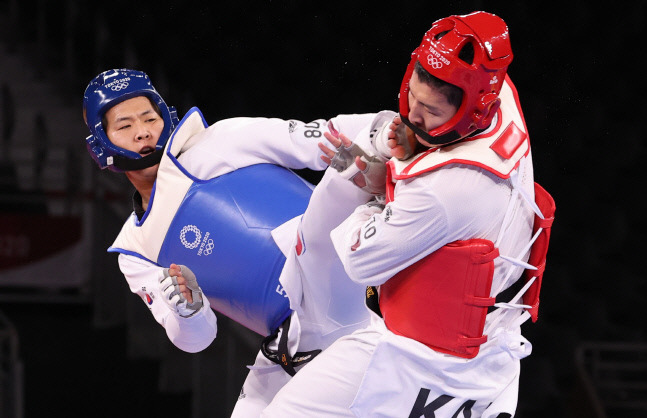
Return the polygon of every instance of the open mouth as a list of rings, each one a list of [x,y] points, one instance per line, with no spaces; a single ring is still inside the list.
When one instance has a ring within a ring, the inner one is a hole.
[[[150,154],[154,152],[156,150],[152,147],[148,146],[144,147],[139,151],[139,153],[141,156],[145,156]]]

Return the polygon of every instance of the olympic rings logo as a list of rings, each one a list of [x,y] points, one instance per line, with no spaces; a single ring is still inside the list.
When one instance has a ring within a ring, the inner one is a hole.
[[[439,69],[443,67],[443,63],[437,58],[432,56],[428,56],[427,59],[428,65],[429,65],[434,69]]]
[[[187,225],[182,228],[180,234],[180,238],[181,242],[185,248],[189,249],[193,249],[197,248],[201,240],[202,236],[201,231],[194,225]],[[195,238],[192,242],[188,242],[185,235],[189,232],[193,232],[195,234]]]
[[[127,82],[123,82],[112,85],[110,88],[113,91],[120,91],[127,88],[129,85],[129,83]]]
[[[211,239],[210,238],[207,242],[207,243],[203,252],[204,255],[209,255],[212,253],[215,246],[214,241]]]

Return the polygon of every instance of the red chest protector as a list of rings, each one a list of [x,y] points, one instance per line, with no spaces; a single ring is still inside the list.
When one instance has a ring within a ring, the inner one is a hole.
[[[487,337],[482,334],[488,307],[494,304],[494,299],[489,297],[494,269],[493,260],[500,254],[491,241],[476,239],[464,241],[458,241],[448,244],[416,263],[399,272],[380,287],[379,298],[380,309],[387,327],[392,332],[418,341],[437,351],[466,358],[472,358],[477,355],[480,345],[487,341]]]
[[[531,315],[532,321],[536,322],[538,318],[539,297],[543,276],[545,270],[547,253],[550,237],[551,228],[554,221],[554,215],[556,208],[555,203],[551,195],[544,189],[539,184],[535,183],[535,201],[538,207],[544,216],[543,220],[540,216],[535,215],[533,229],[533,234],[539,234],[531,249],[528,263],[536,267],[536,270],[526,269],[523,276],[526,283],[534,278],[535,279],[531,286],[523,295],[523,301],[525,305],[529,305],[528,311]]]
[[[420,342],[437,351],[465,358],[473,358],[478,354],[480,345],[488,340],[483,331],[488,308],[495,303],[495,299],[490,297],[494,268],[494,259],[499,256],[499,251],[490,240],[472,239],[450,243],[398,273],[380,287],[379,306],[387,328],[396,334],[408,337]],[[533,231],[537,233],[542,228],[531,249],[528,263],[538,268],[534,270],[527,269],[523,276],[525,282],[535,279],[523,297],[524,304],[528,305],[533,322],[537,320],[540,291],[555,208],[554,200],[542,187],[535,183],[535,200],[544,217],[535,216]]]

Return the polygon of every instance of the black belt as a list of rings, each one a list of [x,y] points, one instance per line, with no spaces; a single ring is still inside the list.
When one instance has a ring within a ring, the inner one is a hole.
[[[291,320],[291,315],[289,315],[282,324],[282,331],[281,336],[278,342],[278,346],[276,351],[269,349],[269,344],[277,338],[279,329],[277,329],[270,335],[264,338],[261,344],[261,351],[266,358],[275,363],[280,365],[290,376],[294,376],[296,373],[295,367],[306,364],[323,350],[319,349],[305,352],[297,352],[294,357],[290,356],[288,348],[288,332]]]
[[[366,291],[366,305],[368,308],[379,316],[382,317],[381,311],[379,305],[379,299],[378,294],[377,287],[373,286],[367,286]]]

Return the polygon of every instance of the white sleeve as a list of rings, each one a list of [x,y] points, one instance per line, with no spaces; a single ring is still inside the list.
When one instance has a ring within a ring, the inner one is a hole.
[[[328,166],[320,159],[322,153],[318,146],[319,142],[328,143],[323,134],[333,129],[352,137],[373,120],[375,114],[359,114],[355,115],[340,115],[328,120],[320,119],[307,123],[295,120],[285,120],[273,118],[232,118],[219,121],[197,135],[205,136],[181,156],[182,165],[195,177],[205,180],[248,166],[261,163],[268,163],[295,169],[309,168],[315,170],[324,170]]]
[[[159,287],[159,280],[163,275],[162,268],[131,255],[120,254],[118,259],[120,268],[125,277],[132,292],[140,296],[151,312],[157,322],[163,326],[170,341],[181,350],[192,353],[201,351],[208,347],[215,338],[217,331],[217,323],[215,313],[210,307],[208,299],[204,296],[203,301],[204,305],[200,310],[190,317],[186,318],[180,317],[177,313],[172,311],[162,299],[163,295]]]
[[[375,208],[364,205],[357,208],[353,214],[331,232],[331,239],[348,275],[353,281],[365,285],[376,286],[382,284],[399,271],[443,245],[447,223],[442,210],[433,204],[434,197],[429,195],[423,197],[416,193],[416,187],[411,187],[398,194],[397,200],[389,203],[380,211]]]
[[[361,206],[331,233],[331,239],[349,277],[360,284],[377,286],[385,282],[398,272],[446,244],[460,239],[482,238],[494,241],[510,195],[509,187],[501,187],[481,170],[457,166],[397,182],[395,190],[395,199],[380,212]]]

